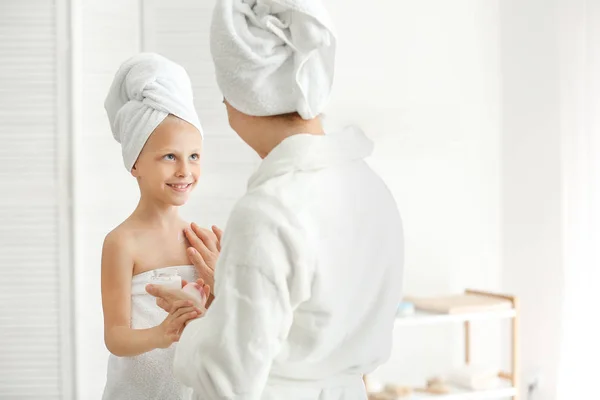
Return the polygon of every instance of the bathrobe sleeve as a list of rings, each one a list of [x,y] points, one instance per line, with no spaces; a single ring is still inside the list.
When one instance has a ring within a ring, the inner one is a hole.
[[[279,352],[291,326],[294,307],[309,296],[310,286],[310,269],[307,265],[305,239],[293,222],[280,208],[264,199],[243,200],[234,208],[224,234],[222,250],[216,267],[215,286],[215,299],[205,316],[187,325],[177,346],[174,367],[176,376],[186,385],[192,387],[197,395],[204,399],[258,399],[263,391],[274,359]]]

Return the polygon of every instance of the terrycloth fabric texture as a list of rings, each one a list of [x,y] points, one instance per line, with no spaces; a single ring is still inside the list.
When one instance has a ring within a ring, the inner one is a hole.
[[[238,399],[251,400],[368,400],[361,375],[371,372],[388,359],[391,351],[396,310],[402,294],[403,238],[401,218],[391,192],[364,160],[372,151],[374,144],[358,129],[347,129],[342,132],[320,136],[301,134],[286,138],[266,156],[250,179],[247,192],[232,209],[223,235],[221,251],[215,271],[215,299],[204,317],[191,322],[184,331],[177,346],[174,362],[175,375],[185,384],[194,388],[197,400]]]
[[[160,55],[152,53],[142,53],[132,57],[123,63],[117,72],[105,101],[105,106],[114,138],[122,145],[122,152],[125,166],[128,171],[132,169],[144,145],[155,128],[170,114],[174,115],[196,127],[202,135],[202,130],[199,119],[194,107],[192,90],[190,78],[183,67]]]
[[[332,21],[321,0],[217,0],[212,21],[210,35],[211,52],[215,66],[217,82],[226,100],[236,109],[246,114],[256,116],[268,116],[296,112],[304,119],[312,119],[322,112],[329,98],[333,82],[336,40]]]
[[[192,395],[191,389],[185,387],[175,378],[172,367],[176,343],[165,349],[158,349],[133,357],[118,357],[111,354],[108,361],[107,380],[102,400],[189,400]],[[179,266],[162,268],[136,275],[132,278],[131,297],[131,328],[136,329],[147,329],[159,325],[168,314],[156,305],[156,299],[146,292],[145,285],[156,282],[151,277],[156,273],[178,273],[182,278],[192,283],[197,277],[194,266]]]

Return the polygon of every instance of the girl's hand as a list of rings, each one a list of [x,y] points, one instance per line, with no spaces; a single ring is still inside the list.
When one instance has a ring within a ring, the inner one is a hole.
[[[168,348],[172,344],[179,341],[183,329],[187,324],[190,321],[203,315],[205,311],[194,306],[191,300],[178,300],[173,303],[171,312],[169,314],[161,324],[157,326],[157,338],[158,348]]]

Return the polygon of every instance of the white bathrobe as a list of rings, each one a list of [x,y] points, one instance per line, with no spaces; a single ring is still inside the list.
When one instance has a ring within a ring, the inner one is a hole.
[[[287,138],[269,154],[249,181],[247,193],[234,207],[224,234],[221,254],[216,267],[215,300],[205,316],[186,326],[176,351],[174,372],[184,384],[193,387],[198,399],[325,400],[363,400],[367,398],[362,377],[387,360],[391,350],[393,324],[397,305],[401,297],[403,262],[403,237],[401,220],[395,202],[386,186],[363,159],[372,152],[372,143],[358,130],[348,129],[343,132],[324,136],[298,135]]]

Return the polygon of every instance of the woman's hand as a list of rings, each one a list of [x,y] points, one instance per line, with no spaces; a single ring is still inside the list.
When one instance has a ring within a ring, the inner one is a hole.
[[[198,281],[191,283],[187,283],[184,279],[182,282],[182,286],[186,289],[176,289],[154,284],[150,284],[146,286],[146,291],[157,299],[156,304],[161,308],[167,312],[172,313],[176,310],[175,306],[176,302],[181,308],[180,302],[184,301],[191,302],[192,305],[203,312],[205,311],[206,305],[210,292],[210,286],[205,284],[203,280],[199,279]]]
[[[199,278],[203,279],[211,288],[214,288],[214,272],[221,248],[222,230],[213,225],[212,231],[200,227],[193,222],[190,227],[184,230],[187,239],[191,246],[187,250],[189,258],[197,270]]]

